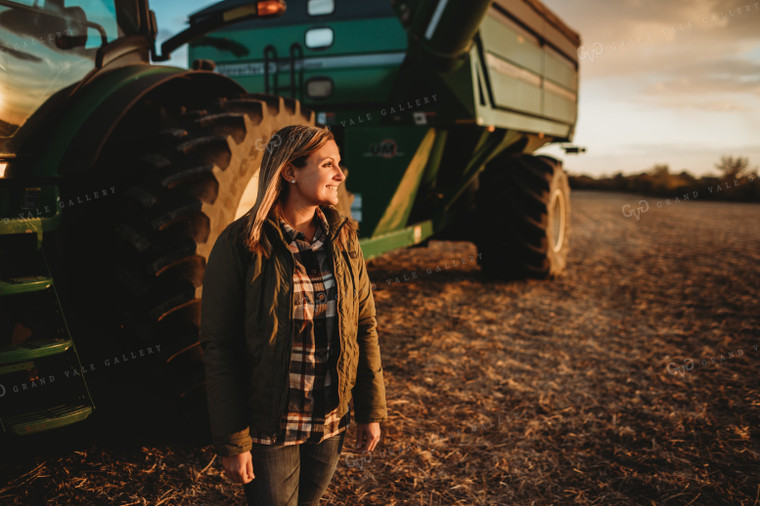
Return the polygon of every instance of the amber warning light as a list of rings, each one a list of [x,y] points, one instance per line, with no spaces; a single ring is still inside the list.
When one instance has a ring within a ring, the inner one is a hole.
[[[286,8],[286,3],[281,0],[267,0],[258,2],[257,8],[259,17],[280,16],[285,12]]]
[[[236,8],[224,12],[223,16],[225,23],[241,21],[247,18],[256,17],[266,17],[279,16],[285,12],[286,8],[285,2],[281,0],[266,0]]]

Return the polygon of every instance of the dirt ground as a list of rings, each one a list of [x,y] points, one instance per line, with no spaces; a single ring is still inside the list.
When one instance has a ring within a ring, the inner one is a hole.
[[[577,191],[573,193],[571,248],[566,275],[553,281],[496,282],[482,279],[475,261],[476,249],[472,243],[431,241],[429,246],[390,253],[368,262],[376,297],[389,412],[380,447],[370,456],[355,454],[353,424],[338,468],[323,504],[443,504],[760,504],[760,205],[689,201],[676,203],[650,197]],[[38,437],[25,447],[7,443],[0,454],[0,504],[243,504],[242,488],[226,481],[208,440],[204,411],[190,405],[166,407],[144,400],[144,384],[122,382],[122,392],[93,419],[77,427]],[[129,398],[142,399],[139,411],[124,412]],[[643,198],[648,201],[647,212],[631,213]]]

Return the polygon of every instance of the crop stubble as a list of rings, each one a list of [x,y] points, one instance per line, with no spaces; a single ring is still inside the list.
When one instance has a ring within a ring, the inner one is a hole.
[[[354,453],[354,423],[350,428],[339,467],[324,500],[325,504],[760,504],[760,399],[758,378],[760,330],[760,205],[692,201],[650,210],[636,219],[620,212],[624,204],[636,205],[641,196],[577,191],[573,193],[571,248],[567,273],[553,282],[523,281],[506,283],[482,279],[474,260],[475,248],[471,243],[431,241],[429,247],[392,252],[369,262],[377,307],[389,411],[382,442],[371,458]],[[42,499],[123,504],[240,504],[242,492],[223,478],[220,463],[204,440],[112,435],[77,451],[43,455],[22,454],[0,467],[0,500],[15,504],[42,503]]]

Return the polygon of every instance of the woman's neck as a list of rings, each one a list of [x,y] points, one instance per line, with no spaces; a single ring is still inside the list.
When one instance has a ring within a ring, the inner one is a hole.
[[[318,206],[312,205],[304,206],[280,205],[280,213],[285,221],[296,230],[303,233],[310,243],[316,230],[315,216],[316,210]]]

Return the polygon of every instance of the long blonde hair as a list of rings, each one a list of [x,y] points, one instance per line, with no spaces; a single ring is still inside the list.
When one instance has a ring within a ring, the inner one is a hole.
[[[242,233],[242,240],[249,251],[261,254],[266,258],[271,257],[272,245],[263,230],[264,222],[271,217],[277,221],[282,215],[282,209],[289,191],[289,185],[283,184],[282,169],[289,163],[300,168],[305,166],[308,157],[335,137],[329,130],[312,126],[293,125],[282,128],[274,134],[267,144],[260,168],[256,202],[246,214],[241,217],[244,222]],[[348,221],[341,229],[337,242],[341,249],[345,249],[350,235],[358,233],[358,221],[348,216]]]

